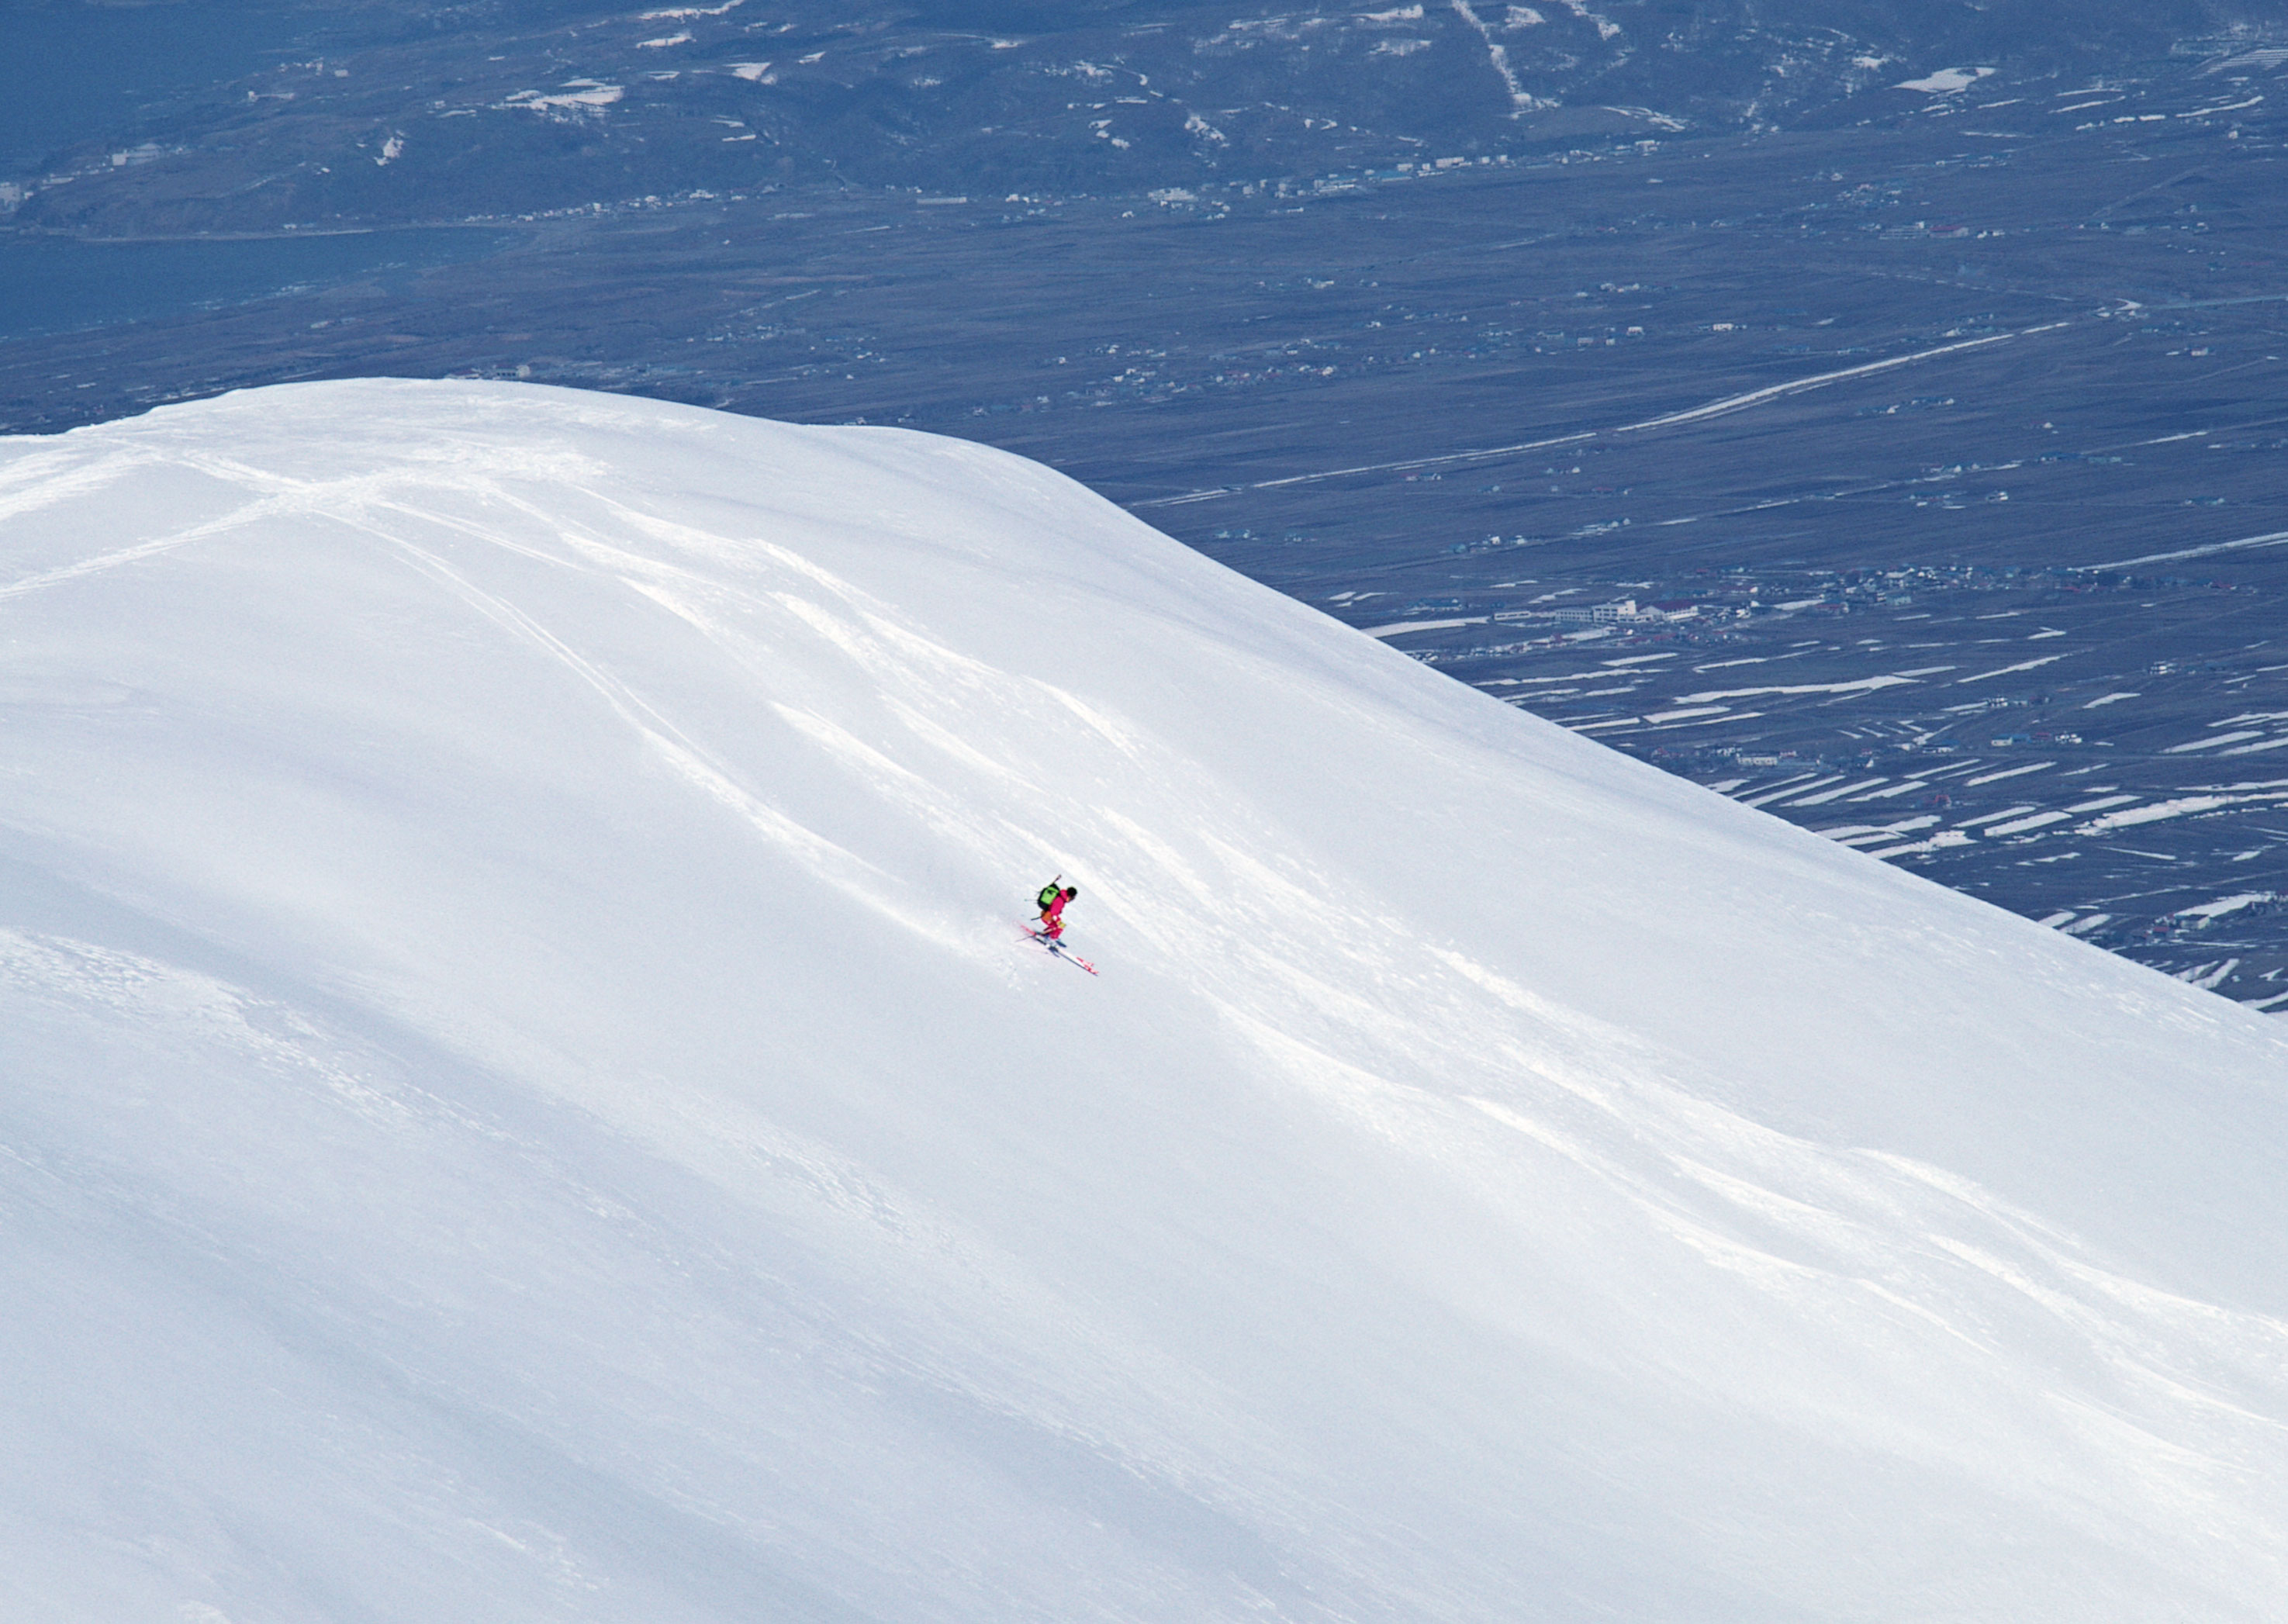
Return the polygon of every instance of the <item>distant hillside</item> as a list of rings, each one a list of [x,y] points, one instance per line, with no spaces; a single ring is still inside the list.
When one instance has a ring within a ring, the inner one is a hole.
[[[1671,0],[1557,0],[1533,5],[1450,0],[1370,7],[1156,4],[725,4],[614,10],[576,4],[313,6],[231,0],[207,31],[185,36],[172,10],[34,6],[12,73],[54,107],[12,135],[0,207],[28,225],[118,234],[521,213],[688,192],[824,184],[952,193],[1126,193],[1609,141],[1891,117],[1920,105],[1949,75],[1990,69],[2042,82],[2124,72],[2174,51],[2216,55],[2280,26],[2276,9],[2237,0],[2096,7],[2058,0],[1672,4]]]

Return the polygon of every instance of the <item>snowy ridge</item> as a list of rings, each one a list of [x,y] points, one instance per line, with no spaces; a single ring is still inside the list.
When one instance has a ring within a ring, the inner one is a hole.
[[[440,1620],[2264,1620],[2288,1591],[2288,1042],[2261,1017],[1779,824],[1523,716],[1201,559],[1046,470],[977,446],[889,431],[798,429],[671,406],[523,386],[369,381],[259,391],[0,449],[0,1599],[10,1617]],[[1080,884],[1070,931],[1101,978],[1059,967],[1011,927],[1056,870]]]

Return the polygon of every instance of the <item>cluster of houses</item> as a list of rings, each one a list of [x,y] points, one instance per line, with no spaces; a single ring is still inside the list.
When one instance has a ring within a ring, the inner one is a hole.
[[[1651,626],[1695,618],[1703,607],[1697,601],[1682,599],[1641,605],[1633,598],[1594,606],[1559,607],[1553,612],[1553,618],[1561,625],[1601,625]]]

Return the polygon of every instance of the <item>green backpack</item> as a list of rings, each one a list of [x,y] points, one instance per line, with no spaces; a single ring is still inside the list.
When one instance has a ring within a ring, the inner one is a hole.
[[[1045,913],[1062,893],[1060,883],[1053,881],[1042,889],[1037,899],[1037,907]]]

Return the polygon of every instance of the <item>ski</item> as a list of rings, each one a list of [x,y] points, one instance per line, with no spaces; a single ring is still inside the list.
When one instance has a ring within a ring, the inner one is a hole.
[[[1092,976],[1100,974],[1097,968],[1089,961],[1067,948],[1059,941],[1042,931],[1027,927],[1026,934],[1044,947],[1052,955],[1073,963]]]

